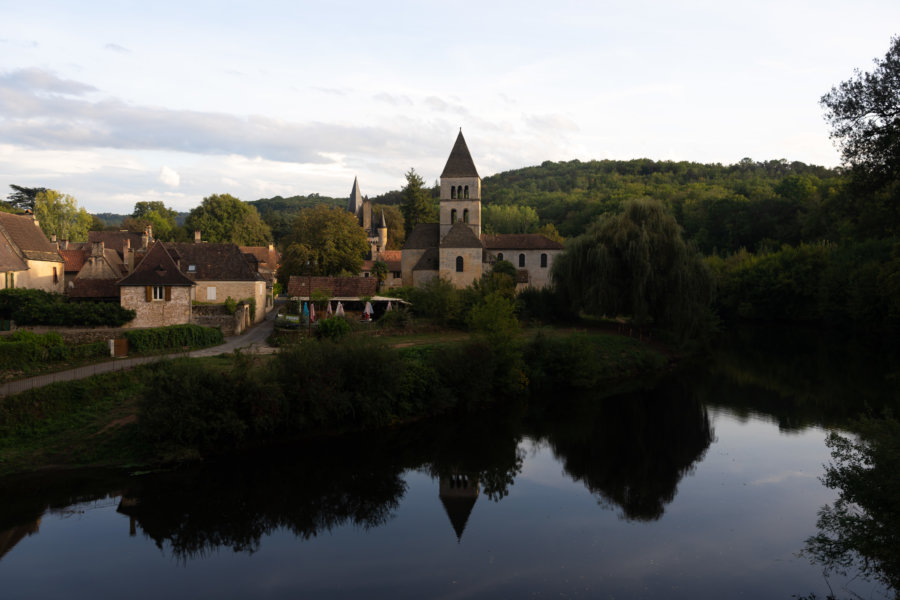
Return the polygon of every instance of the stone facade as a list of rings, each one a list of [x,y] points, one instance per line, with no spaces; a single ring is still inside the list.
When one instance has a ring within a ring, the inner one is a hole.
[[[554,259],[561,253],[562,249],[530,249],[526,250],[510,248],[511,249],[493,249],[488,252],[488,260],[493,263],[498,260],[505,260],[513,264],[515,268],[519,270],[520,274],[524,271],[527,276],[527,280],[518,282],[517,288],[522,289],[529,287],[541,288],[550,285],[550,273]]]
[[[121,285],[120,290],[120,303],[124,308],[136,310],[136,318],[125,326],[129,328],[137,328],[158,327],[179,324],[186,324],[191,322],[191,286],[165,286],[168,291],[169,299],[147,300],[147,286],[133,286]]]
[[[256,311],[253,316],[253,322],[259,322],[265,317],[266,307],[266,281],[207,281],[197,280],[193,295],[193,299],[201,303],[210,303],[223,304],[229,296],[236,301],[252,298],[256,301]]]
[[[46,291],[60,294],[64,293],[64,261],[55,262],[40,260],[33,260],[25,259],[28,269],[15,274],[14,286],[19,288],[40,289]]]
[[[438,275],[452,283],[457,287],[467,287],[482,276],[482,260],[483,250],[479,248],[466,248],[446,249],[442,248],[440,253]],[[459,271],[460,259],[462,269]]]

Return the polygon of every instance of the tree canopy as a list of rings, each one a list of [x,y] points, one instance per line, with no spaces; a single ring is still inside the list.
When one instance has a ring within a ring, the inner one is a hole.
[[[47,188],[40,187],[32,188],[11,184],[10,186],[14,191],[8,195],[7,201],[12,208],[19,210],[30,210],[34,211],[35,207],[35,200],[38,194],[42,192],[46,192]]]
[[[315,207],[302,210],[296,219],[278,271],[279,277],[283,284],[287,283],[291,275],[311,275],[334,276],[344,274],[356,275],[360,271],[364,257],[370,249],[365,234],[354,215],[340,208],[320,205]]]
[[[60,240],[66,240],[74,242],[82,242],[87,241],[89,231],[93,223],[91,215],[83,208],[79,208],[76,200],[72,196],[50,189],[37,192],[34,202],[34,214],[39,223],[41,228],[47,237],[54,235]]]
[[[135,232],[142,232],[147,225],[151,226],[154,237],[163,240],[170,241],[175,238],[177,225],[176,220],[178,215],[177,211],[166,207],[162,201],[140,201],[135,204],[133,214],[123,220],[122,227]]]
[[[629,315],[638,326],[653,324],[672,331],[682,341],[701,332],[707,322],[709,306],[712,298],[712,280],[700,254],[683,240],[680,226],[659,202],[651,200],[635,200],[627,202],[620,214],[602,217],[583,235],[571,241],[565,252],[554,261],[552,277],[559,290],[575,310],[598,316]]]
[[[436,207],[429,191],[424,184],[424,180],[412,168],[406,174],[407,185],[402,189],[403,199],[401,209],[405,222],[407,237],[417,224],[436,221]]]
[[[265,245],[272,239],[271,230],[261,219],[255,207],[229,194],[214,194],[205,198],[200,205],[191,210],[185,222],[188,231],[200,231],[203,240],[210,242],[231,243],[242,245]]]

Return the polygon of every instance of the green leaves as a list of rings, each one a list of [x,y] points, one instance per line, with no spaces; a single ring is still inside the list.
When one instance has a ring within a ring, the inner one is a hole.
[[[201,231],[202,240],[217,243],[231,243],[250,246],[266,245],[272,238],[271,230],[262,220],[254,207],[228,194],[214,194],[205,198],[201,204],[192,210],[186,220],[185,225],[189,231]]]

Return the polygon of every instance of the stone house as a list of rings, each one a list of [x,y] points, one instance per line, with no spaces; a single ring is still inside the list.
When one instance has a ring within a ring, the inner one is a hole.
[[[156,242],[149,249],[143,259],[130,274],[123,278],[116,284],[119,289],[120,303],[124,308],[136,310],[136,318],[124,327],[135,328],[155,327],[191,323],[192,291],[197,284],[181,272],[173,258],[161,242]]]
[[[483,235],[481,228],[481,180],[464,139],[460,131],[440,178],[439,223],[418,224],[409,235],[403,248],[401,262],[402,283],[406,286],[420,286],[434,277],[441,277],[460,287],[471,285],[497,260],[509,260],[518,269],[517,288],[544,287],[550,284],[549,275],[553,260],[563,249],[562,245],[539,234],[509,234]]]
[[[30,216],[0,212],[0,284],[0,288],[21,288],[40,289],[48,292],[63,293],[65,262],[54,244],[50,242],[40,228],[39,223]]]

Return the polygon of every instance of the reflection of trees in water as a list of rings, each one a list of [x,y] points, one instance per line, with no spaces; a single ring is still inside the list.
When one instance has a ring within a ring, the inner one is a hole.
[[[726,407],[739,416],[762,414],[774,417],[782,430],[796,430],[812,425],[843,426],[848,419],[867,411],[878,413],[885,407],[900,408],[900,391],[895,382],[900,359],[895,348],[867,338],[786,326],[752,327],[733,327],[722,337],[704,365],[709,372],[697,378],[697,395],[708,404]]]
[[[602,399],[581,398],[567,402],[557,410],[569,411],[564,418],[554,418],[552,414],[545,415],[536,426],[537,432],[546,438],[568,474],[578,481],[582,481],[591,492],[600,496],[601,502],[620,507],[625,518],[637,520],[656,520],[663,514],[665,505],[673,500],[680,480],[704,454],[714,436],[705,408],[679,388],[670,384],[652,392],[635,393]]]
[[[486,413],[470,415],[467,421],[424,424],[395,431],[343,438],[324,443],[292,447],[273,459],[271,454],[187,472],[165,473],[144,478],[123,497],[119,510],[133,518],[159,547],[169,546],[174,555],[184,560],[201,556],[222,546],[238,552],[255,552],[263,537],[282,527],[305,540],[346,523],[369,529],[389,522],[406,490],[403,474],[406,469],[423,469],[438,478],[455,472],[478,482],[486,495],[496,500],[504,496],[523,465],[514,420],[507,418],[506,425],[500,425]]]
[[[821,564],[827,572],[845,573],[851,569],[858,570],[863,576],[873,577],[894,590],[896,597],[900,597],[900,422],[894,419],[865,419],[857,426],[863,437],[857,441],[832,433],[827,440],[834,462],[827,467],[823,481],[829,487],[839,491],[839,498],[831,505],[827,505],[820,510],[817,525],[819,533],[807,540],[804,553],[813,562]]]

